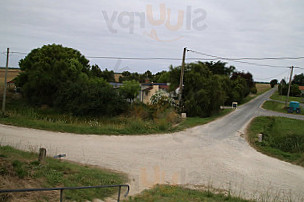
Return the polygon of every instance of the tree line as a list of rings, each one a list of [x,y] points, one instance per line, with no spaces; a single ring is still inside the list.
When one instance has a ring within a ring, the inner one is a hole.
[[[301,74],[295,75],[293,79],[292,80],[290,90],[290,96],[293,96],[298,97],[303,96],[303,95],[300,89],[299,90],[299,86],[304,86],[304,75],[302,72]],[[278,87],[278,91],[280,95],[287,95],[288,93],[289,83],[288,83],[283,79],[282,79],[279,84]],[[278,80],[276,79],[274,79],[270,81],[270,84],[272,88],[277,84],[278,84]]]
[[[20,87],[23,96],[29,104],[38,106],[44,104],[57,109],[63,112],[71,113],[77,115],[102,116],[114,116],[127,111],[140,91],[139,83],[143,83],[147,80],[156,83],[170,83],[170,91],[175,92],[179,85],[180,74],[181,66],[176,67],[170,66],[168,71],[164,71],[152,74],[149,70],[142,74],[124,71],[120,80],[123,84],[120,88],[114,89],[108,82],[114,82],[114,72],[106,69],[103,71],[96,65],[90,66],[88,60],[77,50],[59,45],[53,44],[32,50],[24,59],[20,60],[19,65],[22,71],[16,79],[16,85]],[[207,117],[219,111],[221,105],[229,105],[234,101],[241,102],[250,93],[256,93],[256,88],[251,73],[237,72],[235,66],[227,66],[227,63],[219,61],[217,62],[199,62],[186,64],[184,76],[184,84],[182,102],[183,110],[187,112],[189,116],[194,116]]]

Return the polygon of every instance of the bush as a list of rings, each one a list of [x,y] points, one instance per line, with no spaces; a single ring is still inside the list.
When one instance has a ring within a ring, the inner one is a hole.
[[[151,96],[150,100],[151,104],[159,107],[169,108],[172,107],[176,107],[176,105],[174,99],[168,97],[165,93],[166,92],[161,91],[157,91],[153,96]]]
[[[290,96],[294,96],[298,97],[301,96],[301,91],[299,90],[299,86],[296,84],[292,84],[290,90]],[[279,94],[282,95],[287,95],[288,93],[288,89],[289,85],[287,84],[279,84],[278,89]]]
[[[271,88],[273,88],[278,82],[278,80],[276,79],[274,79],[270,81]]]
[[[251,88],[250,91],[252,94],[257,94],[257,88],[255,86]]]
[[[75,115],[79,115],[84,116],[84,115],[97,116],[112,116],[117,115],[127,110],[127,104],[125,100],[119,95],[117,91],[113,90],[113,87],[111,86],[101,78],[90,79],[88,82],[78,82],[74,83],[70,82],[67,83],[63,89],[63,86],[59,92],[58,90],[57,97],[55,102],[55,106],[62,111],[71,113]]]

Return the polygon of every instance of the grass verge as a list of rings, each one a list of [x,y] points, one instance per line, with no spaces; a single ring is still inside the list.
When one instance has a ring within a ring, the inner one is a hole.
[[[179,124],[175,126],[166,119],[171,117],[165,117],[156,121],[150,120],[144,120],[140,118],[124,117],[124,116],[109,118],[76,117],[68,114],[62,114],[52,109],[48,108],[44,109],[40,108],[35,108],[27,105],[23,102],[19,100],[11,100],[7,104],[6,116],[0,116],[0,123],[9,125],[46,130],[61,132],[77,133],[77,134],[124,135],[149,134],[154,134],[175,132],[199,125],[205,124],[229,113],[232,110],[228,109],[222,110],[220,113],[208,118],[189,118],[182,120]]]
[[[248,140],[252,146],[253,146],[259,151],[270,156],[275,157],[279,159],[299,165],[304,167],[304,121],[300,120],[291,119],[280,117],[256,117],[251,123],[248,129]],[[263,140],[260,144],[257,137],[258,134],[263,134]]]
[[[236,202],[247,202],[247,200],[244,200],[240,198],[230,196],[229,194],[220,194],[222,193],[215,194],[209,191],[204,191],[192,190],[187,188],[183,188],[179,186],[160,185],[156,185],[155,187],[149,190],[144,191],[140,194],[136,196],[132,197],[131,197],[126,201],[133,202],[150,202],[154,201],[165,202],[196,202],[200,201],[213,202],[219,202],[223,201]]]
[[[286,110],[285,105],[284,103],[280,103],[275,101],[266,101],[263,105],[262,107],[265,109],[279,112],[283,113],[287,113],[287,108]],[[304,109],[302,106],[301,108],[301,112],[302,113],[298,114],[295,112],[292,114],[303,115],[304,115]]]
[[[0,146],[0,189],[11,189],[34,188],[68,187],[83,186],[110,185],[121,184],[127,181],[127,179],[124,175],[105,170],[80,165],[69,162],[57,160],[52,158],[46,158],[45,162],[41,163],[37,162],[38,154],[20,151],[8,146]],[[72,190],[68,190],[64,191],[64,199],[71,201],[78,201],[91,200],[97,198],[102,199],[111,196],[118,191],[114,187],[109,189],[94,189]],[[54,191],[52,192],[37,192],[0,194],[0,201],[14,201],[20,199],[27,201],[59,201],[59,191]]]
[[[285,102],[287,97],[284,95],[279,95],[278,91],[276,91],[270,98],[274,100],[284,101]],[[289,101],[297,101],[301,103],[304,103],[304,98],[302,97],[296,97],[290,96],[289,99]]]

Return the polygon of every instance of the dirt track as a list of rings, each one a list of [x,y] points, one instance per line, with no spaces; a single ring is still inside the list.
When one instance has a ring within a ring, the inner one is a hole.
[[[174,134],[141,136],[111,136],[79,135],[44,131],[0,125],[0,139],[1,145],[11,145],[20,149],[37,151],[39,147],[46,147],[50,156],[60,153],[66,153],[69,160],[95,165],[127,173],[130,178],[131,194],[135,194],[157,183],[203,185],[230,190],[235,194],[252,198],[270,200],[269,196],[276,197],[282,201],[289,199],[296,201],[304,201],[304,168],[280,161],[257,152],[251,147],[241,135],[247,125],[255,116],[266,115],[268,111],[262,110],[258,107],[271,95],[272,91],[270,91],[247,104],[240,107],[235,111],[226,116],[211,123]]]

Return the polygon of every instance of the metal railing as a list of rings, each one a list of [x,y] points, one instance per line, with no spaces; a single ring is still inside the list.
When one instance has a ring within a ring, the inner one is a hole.
[[[129,185],[102,185],[100,186],[94,186],[76,187],[69,187],[51,188],[41,188],[23,189],[16,189],[0,190],[0,194],[3,193],[9,193],[24,192],[28,192],[45,191],[60,191],[60,202],[64,201],[63,200],[63,191],[66,190],[86,189],[99,188],[109,188],[118,187],[118,196],[117,200],[118,202],[120,201],[121,189],[123,187],[127,187],[127,190],[125,194],[124,195],[125,198],[129,193],[130,188]]]

